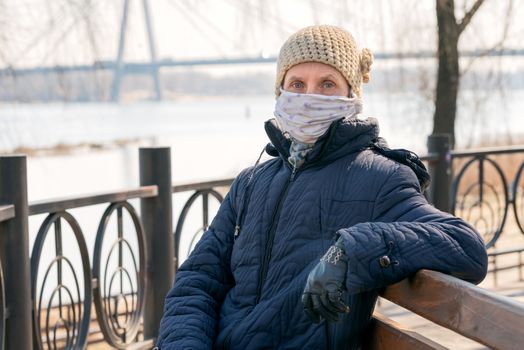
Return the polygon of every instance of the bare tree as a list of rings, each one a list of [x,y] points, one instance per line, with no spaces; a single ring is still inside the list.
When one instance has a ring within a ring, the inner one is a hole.
[[[455,15],[455,7],[454,0],[436,0],[436,5],[438,29],[438,71],[435,106],[433,134],[447,133],[451,135],[451,144],[453,148],[455,137],[455,124],[457,105],[457,99],[460,79],[459,60],[458,44],[460,36],[468,25],[475,14],[484,2],[484,0],[475,0],[470,9],[466,11],[462,19],[458,22]]]

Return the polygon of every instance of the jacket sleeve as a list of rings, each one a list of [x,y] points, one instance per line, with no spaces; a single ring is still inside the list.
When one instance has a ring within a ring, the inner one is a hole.
[[[162,350],[181,349],[211,349],[215,340],[217,324],[221,305],[227,293],[233,285],[233,278],[230,269],[230,260],[233,243],[233,239],[236,214],[234,207],[234,201],[238,181],[235,181],[220,207],[210,226],[186,261],[178,269],[174,285],[167,295],[165,301],[164,313],[160,325],[159,336],[157,340],[157,347]]]
[[[358,293],[367,290],[379,288],[395,283],[422,269],[436,270],[475,283],[481,283],[487,272],[487,255],[483,241],[477,232],[463,220],[438,210],[428,203],[421,193],[415,174],[407,166],[400,165],[384,181],[376,199],[371,222],[361,223],[348,228],[339,230],[339,234],[343,237],[346,254],[349,258],[346,286],[350,293]]]

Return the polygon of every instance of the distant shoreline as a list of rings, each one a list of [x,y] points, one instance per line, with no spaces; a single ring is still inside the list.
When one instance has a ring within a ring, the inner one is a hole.
[[[103,102],[110,101],[113,71],[91,71],[89,72],[68,72],[42,73],[21,76],[1,75],[2,81],[0,88],[0,102],[22,103],[69,102],[67,103]],[[191,96],[198,98],[260,95],[272,95],[274,90],[275,67],[263,67],[255,71],[241,68],[227,74],[218,75],[204,69],[187,69],[183,71],[175,69],[164,69],[159,77],[164,101],[174,101]],[[397,91],[412,92],[424,95],[433,94],[436,83],[436,65],[426,63],[414,65],[408,60],[402,60],[394,65],[376,65],[372,70],[370,83],[364,88],[372,92],[393,92]],[[461,89],[474,90],[524,89],[524,82],[521,78],[524,68],[521,64],[505,64],[501,68],[484,62],[473,69],[461,78]],[[146,75],[129,75],[122,83],[120,91],[121,101],[143,101],[152,100],[154,96],[151,77]],[[513,69],[506,69],[509,65]]]
[[[128,139],[120,139],[109,142],[100,143],[92,142],[84,142],[76,144],[68,144],[60,143],[54,146],[37,148],[39,147],[30,147],[20,146],[11,151],[0,150],[0,156],[4,155],[23,154],[29,157],[43,157],[48,156],[71,155],[79,153],[86,153],[116,149],[135,144],[139,146],[148,140],[148,138],[132,138]],[[473,145],[470,147],[461,148],[458,150],[465,150],[486,148],[495,147],[513,146],[524,145],[524,135],[518,135],[513,138],[514,140],[511,144],[496,142],[483,142]],[[423,154],[419,154],[421,157]]]
[[[60,156],[58,155],[71,155],[79,153],[88,153],[93,152],[113,149],[135,144],[138,146],[143,142],[147,140],[147,138],[139,139],[141,138],[132,138],[130,139],[121,139],[110,142],[101,143],[91,142],[84,142],[76,144],[68,144],[60,143],[56,145],[48,147],[31,147],[21,146],[16,148],[11,151],[7,150],[0,150],[0,156],[5,155],[22,154],[31,157]]]

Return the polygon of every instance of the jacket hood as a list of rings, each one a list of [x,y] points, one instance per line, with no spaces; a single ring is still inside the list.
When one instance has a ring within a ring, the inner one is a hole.
[[[379,126],[376,118],[370,117],[364,120],[356,118],[342,119],[331,124],[327,132],[318,139],[313,148],[306,156],[305,163],[309,164],[317,162],[330,162],[345,155],[361,150],[370,146],[374,141],[378,139],[379,131]],[[265,130],[270,140],[273,147],[269,146],[266,149],[270,155],[279,155],[287,162],[291,140],[278,128],[275,118],[265,121]]]

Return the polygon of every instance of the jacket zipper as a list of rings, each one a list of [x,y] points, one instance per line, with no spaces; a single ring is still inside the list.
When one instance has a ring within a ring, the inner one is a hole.
[[[258,304],[260,300],[262,292],[262,289],[266,279],[273,245],[277,226],[278,226],[279,216],[285,199],[289,190],[290,185],[294,180],[297,173],[297,168],[293,168],[292,172],[286,183],[284,190],[282,192],[278,201],[278,204],[273,214],[271,221],[271,226],[268,235],[268,237],[262,264],[259,275],[259,279],[257,287],[257,292],[255,304]]]
[[[272,217],[272,224],[268,236],[268,240],[265,249],[263,264],[260,271],[255,305],[259,303],[261,296],[263,286],[267,275],[272,248],[278,222],[277,217],[279,218],[283,203],[287,195],[290,185],[296,178],[298,171],[297,167],[293,167],[291,174],[286,183],[285,187],[280,196],[277,207]],[[221,348],[225,350],[230,348],[230,344],[233,331],[236,326],[234,326],[224,340]],[[237,238],[240,230],[240,226],[243,219],[243,214],[235,227],[235,233],[234,238]],[[323,163],[320,161],[308,164],[307,164],[299,170],[303,170],[321,163]],[[326,142],[329,144],[334,134],[334,129]],[[325,148],[321,152],[321,157],[325,152]],[[290,167],[290,163],[284,162],[288,167]],[[253,310],[252,308],[248,314]]]
[[[293,182],[297,172],[297,168],[293,168],[292,172],[286,183],[285,187],[280,196],[277,208],[273,214],[272,219],[272,224],[270,228],[269,234],[269,238],[266,246],[263,263],[261,270],[259,274],[259,280],[257,288],[257,292],[256,301],[255,305],[259,303],[261,295],[261,291],[266,277],[272,248],[277,224],[279,222],[276,222],[277,215],[281,211],[282,205],[289,189],[290,183]],[[236,325],[229,331],[224,341],[221,348],[225,350],[229,349],[231,340],[232,334]],[[235,228],[235,240],[238,235],[237,230],[241,229],[238,223]],[[239,223],[244,219],[242,214]]]
[[[277,207],[272,217],[272,223],[268,235],[267,244],[266,244],[262,266],[260,270],[255,304],[256,305],[260,302],[262,291],[266,279],[274,241],[274,237],[278,223],[281,209],[291,183],[293,182],[299,171],[296,167],[292,167],[292,172],[280,196]],[[322,157],[331,141],[337,128],[336,124],[330,134],[324,148],[321,151],[319,159],[322,159]],[[308,164],[306,164],[300,168],[300,172],[306,169],[322,163],[322,161],[321,160]],[[291,167],[289,163],[285,162],[288,167]]]

